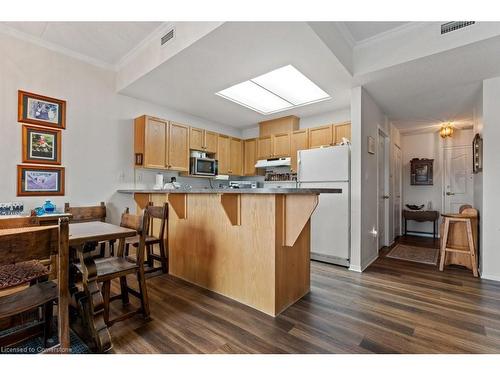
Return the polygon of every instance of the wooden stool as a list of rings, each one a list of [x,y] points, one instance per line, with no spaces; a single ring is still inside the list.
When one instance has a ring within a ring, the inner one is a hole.
[[[459,264],[471,268],[474,276],[478,278],[477,254],[476,250],[477,236],[477,209],[466,207],[458,214],[443,214],[442,238],[440,256],[440,263],[439,270],[443,271],[445,264]],[[454,259],[446,260],[447,255]],[[448,244],[451,238],[451,245]]]

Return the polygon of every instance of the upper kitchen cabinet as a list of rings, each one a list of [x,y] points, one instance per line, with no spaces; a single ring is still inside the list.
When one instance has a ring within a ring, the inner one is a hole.
[[[189,126],[173,122],[170,122],[168,128],[167,151],[168,158],[167,163],[167,168],[172,170],[189,172]]]
[[[257,158],[260,159],[264,159],[271,158],[272,156],[272,139],[271,135],[267,136],[262,136],[257,139]]]
[[[243,175],[243,140],[235,138],[230,138],[230,166],[228,171],[230,175],[235,175],[239,176]]]
[[[291,133],[288,132],[272,135],[272,157],[286,157],[290,156],[290,152],[291,150],[290,145]]]
[[[333,125],[325,125],[327,126],[322,126],[309,129],[309,148],[316,148],[324,146],[330,146],[334,144],[335,136],[335,129]]]
[[[209,131],[202,129],[190,127],[190,142],[189,149],[194,150],[203,151],[209,153],[217,153],[217,133]]]
[[[297,167],[297,155],[298,151],[308,149],[309,143],[309,134],[308,129],[303,129],[295,131],[291,134],[291,153],[290,151],[291,159],[291,164],[290,168],[292,173],[296,173],[298,168]]]
[[[229,174],[230,166],[230,146],[231,140],[229,136],[218,134],[216,159],[218,160],[218,174]]]
[[[244,160],[243,175],[248,176],[252,176],[257,174],[257,169],[256,171],[255,165],[257,160],[257,138],[249,139],[244,140]]]
[[[281,133],[289,133],[299,129],[299,123],[300,119],[295,116],[287,116],[271,120],[265,121],[259,123],[259,135],[262,137],[273,135]]]
[[[147,168],[158,168],[163,169],[167,168],[166,140],[168,128],[168,121],[162,120],[157,118],[146,116],[142,116],[134,120],[134,143],[135,165]]]
[[[342,142],[342,138],[346,138],[351,141],[351,124],[350,122],[346,122],[341,124],[335,125],[335,144],[338,145]]]

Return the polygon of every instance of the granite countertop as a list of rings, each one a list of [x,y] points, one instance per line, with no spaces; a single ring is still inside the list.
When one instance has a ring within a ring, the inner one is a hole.
[[[342,189],[326,188],[254,188],[240,189],[218,188],[210,189],[212,188],[194,188],[190,189],[179,189],[165,190],[143,189],[128,189],[118,190],[118,193],[126,193],[131,194],[135,193],[156,194],[178,194],[182,193],[195,194],[219,194],[223,193],[238,194],[305,194],[342,193]]]

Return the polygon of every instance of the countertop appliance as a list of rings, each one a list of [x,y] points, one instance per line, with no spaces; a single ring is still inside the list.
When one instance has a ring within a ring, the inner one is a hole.
[[[290,166],[291,164],[291,158],[289,157],[284,157],[280,158],[273,158],[258,160],[256,163],[255,168],[266,168],[271,167],[286,166]]]
[[[337,146],[298,151],[298,188],[342,188],[342,194],[320,194],[319,203],[311,218],[311,258],[317,260],[349,267],[350,251],[350,146]]]
[[[191,157],[190,160],[190,175],[212,176],[216,176],[218,172],[218,165],[217,160],[209,158]]]
[[[257,188],[257,182],[255,181],[230,181],[229,184],[229,188],[234,189],[240,189]]]

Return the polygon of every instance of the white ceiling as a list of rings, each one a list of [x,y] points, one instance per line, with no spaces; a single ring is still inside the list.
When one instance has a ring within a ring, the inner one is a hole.
[[[347,29],[350,33],[354,41],[357,43],[393,29],[397,28],[409,23],[410,22],[362,22],[358,21],[356,22],[343,22]]]
[[[299,116],[313,115],[348,107],[350,103],[351,77],[335,57],[306,22],[231,22],[226,23],[158,67],[123,90],[124,94],[163,105],[232,127],[243,128],[251,126],[262,120],[293,114]],[[265,116],[215,95],[219,91],[237,83],[247,80],[288,64],[293,65],[330,95],[332,99],[298,108]]]
[[[115,65],[130,51],[162,24],[162,22],[2,22],[1,24],[18,32],[38,39],[43,42],[50,43],[81,55],[86,56],[106,64]]]

